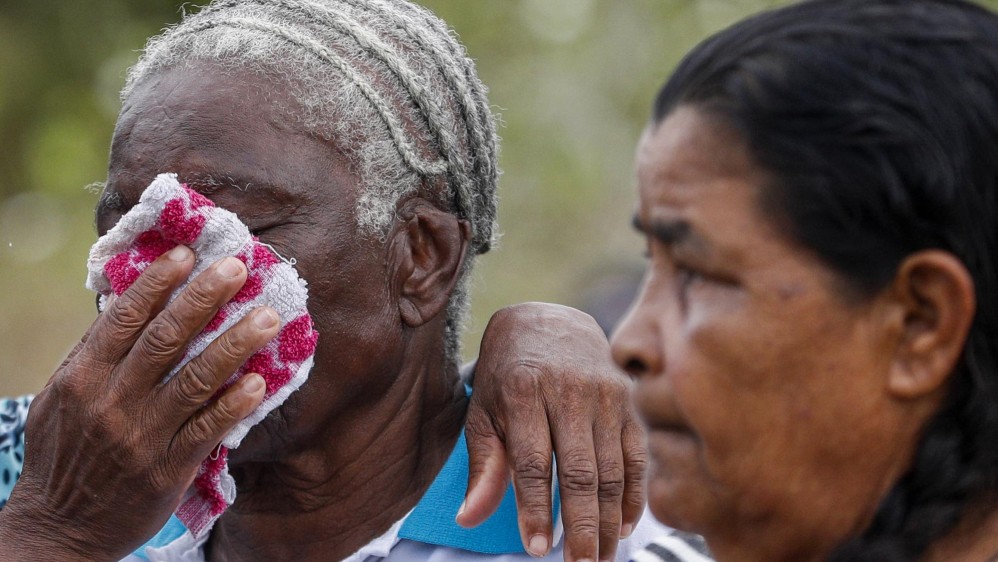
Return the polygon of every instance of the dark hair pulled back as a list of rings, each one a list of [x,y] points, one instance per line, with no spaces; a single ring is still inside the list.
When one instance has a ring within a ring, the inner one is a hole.
[[[767,12],[734,25],[700,44],[686,57],[656,97],[653,123],[659,123],[679,105],[692,106],[739,131],[755,161],[771,178],[759,203],[792,237],[838,272],[851,294],[867,298],[885,287],[906,255],[926,248],[942,249],[958,257],[973,276],[978,306],[964,353],[952,377],[946,402],[926,428],[911,468],[884,499],[867,531],[843,544],[831,557],[835,560],[914,560],[951,528],[975,501],[995,501],[998,488],[998,123],[998,15],[960,0],[814,0]]]

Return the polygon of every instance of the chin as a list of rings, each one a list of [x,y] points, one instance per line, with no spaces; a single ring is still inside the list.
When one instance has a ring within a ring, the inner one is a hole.
[[[709,494],[708,491],[692,486],[690,482],[670,477],[662,477],[653,473],[648,483],[648,507],[657,520],[670,527],[684,531],[703,534],[702,515],[702,497],[697,498],[698,494]]]
[[[717,493],[703,470],[696,437],[687,432],[670,430],[660,431],[651,430],[649,434],[648,443],[650,461],[648,483],[648,505],[655,518],[666,525],[684,531],[703,534]]]
[[[277,452],[280,448],[282,439],[277,438],[281,435],[287,435],[286,425],[279,407],[271,412],[263,419],[249,430],[238,447],[229,451],[228,459],[230,466],[237,466],[242,463],[272,460],[278,456]]]

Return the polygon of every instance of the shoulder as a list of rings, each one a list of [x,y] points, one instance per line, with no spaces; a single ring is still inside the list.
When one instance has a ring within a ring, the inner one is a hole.
[[[701,536],[682,532],[658,522],[647,508],[646,508],[632,535],[621,542],[618,548],[618,560],[632,562],[709,562],[713,561]]]
[[[668,533],[660,534],[649,541],[639,550],[632,554],[629,560],[636,562],[709,562],[713,560],[702,537],[692,534],[670,529]]]
[[[28,408],[33,397],[32,394],[15,398],[0,398],[0,509],[4,506],[20,474],[23,463],[24,447],[24,429],[27,417]]]
[[[631,536],[619,542],[616,562],[712,562],[702,538],[695,535],[683,533],[659,523],[646,511]],[[414,560],[429,562],[563,562],[563,544],[560,540],[548,555],[539,559],[531,557],[525,553],[490,554],[470,551],[463,549],[403,539],[398,541],[382,562],[408,562]]]

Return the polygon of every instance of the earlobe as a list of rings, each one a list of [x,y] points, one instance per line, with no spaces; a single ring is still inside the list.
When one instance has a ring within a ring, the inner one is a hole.
[[[902,322],[899,343],[889,376],[888,387],[892,394],[901,399],[915,399],[931,395],[944,387],[961,356],[973,319],[976,306],[975,290],[971,275],[956,256],[942,250],[926,250],[908,256],[898,268],[893,284],[893,292],[901,309]]]
[[[399,312],[405,324],[411,327],[421,326],[435,317],[445,309],[459,277],[471,235],[470,224],[420,198],[414,198],[405,202],[398,213],[403,222],[396,231],[393,243],[393,251],[395,283],[398,293]]]

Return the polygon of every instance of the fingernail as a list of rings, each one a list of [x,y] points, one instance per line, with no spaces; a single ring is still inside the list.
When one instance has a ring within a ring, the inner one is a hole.
[[[277,324],[279,320],[278,316],[272,309],[266,308],[258,309],[253,318],[254,324],[260,329],[265,330],[270,328]]]
[[[634,528],[633,524],[626,524],[621,527],[620,538],[626,538],[630,536],[633,532]]]
[[[251,374],[245,375],[244,379],[246,379],[242,386],[242,390],[247,394],[254,394],[264,387],[265,382],[262,376],[255,374]]]
[[[181,245],[174,248],[168,252],[167,256],[171,261],[180,262],[186,261],[191,253],[190,249],[185,246]]]
[[[222,276],[230,278],[237,277],[240,273],[242,268],[241,263],[238,259],[230,257],[224,259],[218,266],[217,270]]]
[[[541,557],[547,554],[548,550],[548,540],[546,536],[542,534],[536,534],[531,537],[528,544],[528,551],[532,557]]]
[[[467,501],[463,501],[457,513],[457,517],[459,518],[464,512],[466,507]]]

